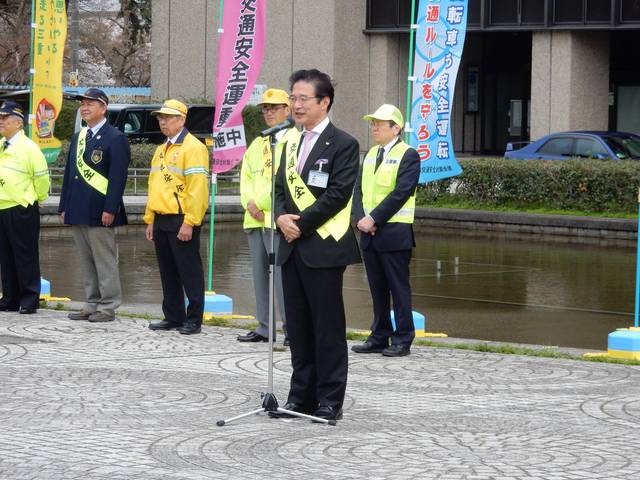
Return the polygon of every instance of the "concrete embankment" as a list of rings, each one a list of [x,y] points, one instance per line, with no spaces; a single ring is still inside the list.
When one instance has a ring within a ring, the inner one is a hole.
[[[561,238],[569,239],[573,242],[583,242],[588,243],[606,241],[614,241],[624,243],[636,241],[637,233],[637,220],[563,215],[536,214],[436,208],[418,208],[416,212],[416,225],[422,227],[430,227],[458,229],[462,232],[474,234],[485,232],[500,232],[509,234],[542,235],[547,239]],[[215,202],[216,222],[241,222],[244,212],[240,204],[239,196],[218,196]],[[146,197],[142,196],[128,196],[124,198],[130,225],[142,224]],[[52,197],[43,203],[41,211],[41,221],[43,226],[61,226],[57,213],[58,197]]]

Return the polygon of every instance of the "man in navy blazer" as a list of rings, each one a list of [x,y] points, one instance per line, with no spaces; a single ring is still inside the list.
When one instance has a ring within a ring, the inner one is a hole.
[[[104,92],[96,88],[91,88],[77,98],[80,102],[80,113],[87,126],[73,136],[70,145],[58,210],[63,223],[71,226],[77,253],[83,267],[86,302],[81,311],[69,314],[69,319],[102,322],[114,320],[116,310],[122,302],[122,296],[118,266],[114,227],[128,223],[123,198],[130,158],[130,147],[126,136],[107,122],[106,115],[109,100]]]
[[[415,333],[413,322],[409,276],[409,264],[415,243],[412,225],[414,220],[415,194],[420,172],[420,160],[418,152],[401,140],[403,117],[398,108],[385,103],[374,113],[363,118],[371,122],[373,140],[377,143],[365,156],[354,194],[354,213],[361,236],[361,246],[373,303],[374,316],[369,337],[365,343],[351,347],[353,352],[360,353],[379,353],[393,357],[408,355]],[[390,297],[392,297],[396,327],[394,332],[390,316]]]
[[[294,119],[304,130],[285,144],[276,179],[274,214],[278,228],[282,232],[276,263],[282,266],[284,299],[293,370],[286,409],[330,420],[341,420],[347,379],[348,359],[345,312],[342,293],[343,277],[346,266],[361,261],[354,233],[350,225],[351,200],[359,166],[359,144],[354,138],[333,125],[327,117],[335,94],[329,75],[314,69],[294,72],[290,78],[291,87],[290,104]],[[279,412],[269,412],[274,417],[287,416]]]

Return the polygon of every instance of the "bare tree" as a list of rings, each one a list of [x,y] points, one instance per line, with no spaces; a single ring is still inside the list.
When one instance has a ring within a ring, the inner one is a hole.
[[[100,15],[91,14],[87,8],[91,8],[93,2],[89,0],[80,3],[81,13],[81,47],[87,54],[80,57],[80,64],[85,66],[84,70],[89,70],[98,66],[106,67],[110,72],[110,83],[128,86],[148,86],[150,82],[150,66],[149,62],[150,50],[151,0],[121,0],[119,9],[117,13],[112,12]]]
[[[148,86],[150,82],[150,48],[151,0],[80,0],[80,34],[79,75],[81,84],[114,84],[126,86]],[[28,84],[29,78],[31,31],[30,27],[31,11],[31,0],[0,0],[0,83],[24,85]],[[69,42],[65,54],[65,64],[69,66]]]
[[[31,31],[30,27],[31,19],[31,0],[0,0],[0,83],[7,83],[21,85],[26,85],[29,81]]]

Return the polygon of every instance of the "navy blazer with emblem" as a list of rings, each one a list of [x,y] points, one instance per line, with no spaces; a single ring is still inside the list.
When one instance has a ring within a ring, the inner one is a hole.
[[[127,137],[119,130],[112,126],[107,122],[100,129],[88,142],[83,157],[84,161],[88,166],[108,179],[109,183],[106,195],[102,194],[92,187],[82,178],[77,169],[76,160],[77,144],[79,133],[74,134],[70,143],[58,212],[65,212],[64,224],[75,225],[102,226],[102,212],[116,214],[112,226],[127,224],[126,214],[123,202],[123,196],[128,173],[128,168],[130,161],[130,148]]]

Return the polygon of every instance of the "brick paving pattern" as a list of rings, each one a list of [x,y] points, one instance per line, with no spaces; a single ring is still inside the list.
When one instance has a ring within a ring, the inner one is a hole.
[[[261,414],[219,428],[214,422],[258,408],[266,385],[268,360],[265,345],[236,343],[237,330],[205,326],[202,335],[184,337],[175,332],[150,332],[145,320],[123,318],[106,325],[66,320],[66,312],[40,310],[37,316],[0,312],[0,479],[164,480],[247,479],[384,479],[499,480],[640,479],[640,367],[494,354],[439,348],[414,347],[411,356],[397,359],[351,354],[345,416],[336,427],[313,424],[304,420],[273,420]],[[290,370],[289,352],[275,352],[275,387],[279,400],[284,404]]]

